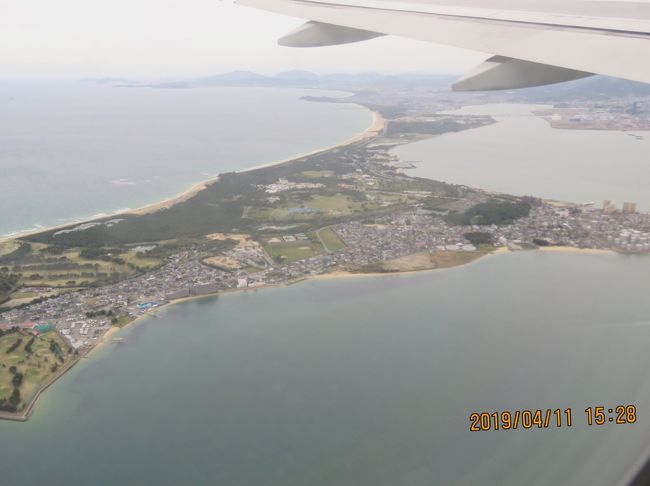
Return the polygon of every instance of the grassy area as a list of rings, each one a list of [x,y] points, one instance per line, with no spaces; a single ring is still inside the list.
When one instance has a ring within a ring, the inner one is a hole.
[[[120,255],[121,258],[127,262],[139,267],[148,269],[157,267],[161,263],[161,259],[151,258],[138,257],[134,248]]]
[[[4,308],[14,308],[22,305],[31,303],[35,298],[36,297],[19,298],[15,298],[13,293],[11,297],[8,301],[7,301],[2,304],[3,309]]]
[[[387,192],[377,191],[367,191],[367,195],[369,200],[374,201],[379,205],[390,205],[395,204],[404,203],[408,201],[408,195]]]
[[[346,245],[336,232],[330,227],[326,227],[318,231],[318,234],[326,246],[328,251],[337,251],[346,247]]]
[[[245,272],[249,274],[253,274],[259,272],[260,272],[261,269],[253,266],[248,265],[241,269]]]
[[[0,257],[8,254],[13,252],[14,251],[19,248],[20,244],[17,241],[13,240],[12,240],[0,243]]]
[[[12,299],[32,299],[37,297],[41,294],[39,294],[35,292],[16,292],[11,295]]]
[[[315,195],[305,203],[305,207],[307,207],[323,211],[329,215],[347,215],[360,210],[362,205],[348,196],[343,194],[336,194],[334,195]]]
[[[282,262],[287,262],[301,260],[322,253],[322,246],[309,241],[304,242],[291,243],[267,245],[265,248],[268,253],[275,261]]]
[[[310,221],[322,215],[317,211],[301,211],[305,208],[293,208],[281,208],[273,209],[270,214],[270,220],[285,221],[289,220],[296,221]]]
[[[46,288],[39,292],[22,292],[20,291],[12,293],[9,300],[1,306],[11,308],[30,303],[39,298],[48,298],[78,289],[74,287],[69,287],[64,289],[54,289]]]
[[[17,408],[20,409],[33,395],[41,384],[51,377],[57,370],[71,359],[67,345],[56,332],[50,331],[34,339],[29,353],[28,345],[33,336],[26,333],[9,333],[0,337],[0,400],[7,399],[13,394],[15,374],[22,373],[22,382],[19,387],[21,400]],[[53,348],[60,350],[63,361],[52,350],[52,342],[56,343]],[[14,366],[16,372],[12,371]]]
[[[362,203],[345,194],[337,193],[338,194],[328,195],[317,194],[303,198],[294,196],[292,199],[285,201],[281,207],[269,208],[271,207],[249,207],[247,210],[247,217],[255,220],[266,221],[310,221],[322,218],[334,218],[352,215],[363,210]],[[380,206],[374,203],[373,208]]]
[[[432,262],[435,264],[436,268],[447,268],[462,265],[468,263],[486,255],[490,251],[476,251],[472,252],[452,251],[438,251],[432,258]]]
[[[121,328],[133,321],[134,319],[126,315],[122,315],[117,318],[117,322],[113,323],[113,325],[114,325]]]
[[[476,251],[471,252],[457,251],[438,251],[433,254],[425,252],[409,255],[384,262],[373,263],[360,269],[363,272],[371,273],[416,271],[434,269],[448,268],[469,263],[491,252],[494,248],[490,246],[486,246]]]
[[[335,174],[333,171],[329,170],[323,170],[319,171],[313,170],[312,171],[308,170],[307,171],[303,171],[297,174],[297,175],[305,177],[313,178],[330,177],[334,176]]]
[[[144,270],[150,269],[159,265],[161,259],[153,258],[138,258],[134,249],[123,250],[118,248],[114,250],[107,250],[108,255],[101,258],[86,258],[81,255],[81,249],[75,248],[53,248],[41,243],[31,243],[31,250],[13,261],[4,263],[11,273],[19,275],[18,286],[29,286],[64,287],[90,285],[95,283],[126,278]],[[29,297],[33,298],[38,296],[21,295],[14,293],[11,298],[22,300]]]

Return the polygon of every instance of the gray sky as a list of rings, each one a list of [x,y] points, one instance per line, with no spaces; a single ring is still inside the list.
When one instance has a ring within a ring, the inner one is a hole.
[[[305,69],[321,72],[374,70],[388,72],[413,71],[459,73],[479,63],[488,55],[399,38],[382,38],[354,45],[309,49],[293,49],[276,46],[276,38],[301,24],[301,20],[277,15],[217,0],[0,0],[0,76],[11,77],[40,76],[135,76],[178,77],[210,74],[238,69],[270,73],[290,69]]]

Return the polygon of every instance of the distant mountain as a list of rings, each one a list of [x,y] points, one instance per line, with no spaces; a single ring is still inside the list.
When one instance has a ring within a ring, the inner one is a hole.
[[[595,76],[575,81],[542,87],[525,89],[517,92],[528,100],[534,101],[589,100],[597,100],[613,98],[637,97],[650,96],[650,84],[641,83],[603,76]]]
[[[139,83],[135,81],[123,78],[107,77],[103,77],[101,78],[84,78],[79,80],[80,82],[87,83],[106,85],[138,85]]]
[[[276,74],[273,78],[277,80],[288,81],[313,82],[318,81],[320,77],[316,74],[308,71],[298,70],[287,71]]]
[[[300,70],[293,70],[278,73],[272,76],[267,76],[252,72],[244,71],[236,71],[189,80],[174,82],[159,83],[151,86],[163,88],[184,88],[204,86],[261,86],[327,88],[376,87],[385,86],[411,86],[442,87],[449,83],[452,77],[444,75],[418,74],[407,74],[387,75],[374,72],[367,72],[356,74],[345,73],[321,74]]]
[[[155,84],[150,86],[162,88],[183,88],[215,86],[320,88],[325,89],[345,89],[359,91],[384,87],[389,88],[425,88],[444,91],[450,90],[455,76],[423,73],[383,74],[375,72],[319,74],[302,70],[289,70],[269,76],[247,71],[236,71],[188,80]],[[650,96],[650,85],[646,84],[601,76],[595,76],[575,81],[547,86],[502,92],[512,100],[524,102],[539,102],[579,100],[596,100],[612,98]],[[456,93],[455,96],[463,96],[463,93]]]
[[[263,75],[247,71],[234,71],[223,74],[196,79],[194,82],[198,84],[211,84],[215,83],[219,84],[226,83],[240,83],[244,84],[260,82],[269,79],[269,78]]]
[[[215,86],[268,86],[273,84],[272,79],[266,76],[257,73],[246,71],[233,71],[227,73],[215,75],[188,80],[176,81],[151,84],[148,87],[165,88],[185,88]]]

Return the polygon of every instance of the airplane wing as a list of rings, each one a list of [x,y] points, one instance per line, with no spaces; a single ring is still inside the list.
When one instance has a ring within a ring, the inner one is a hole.
[[[280,45],[296,47],[313,47],[361,41],[384,35],[395,35],[484,52],[494,56],[454,83],[455,90],[508,89],[544,85],[599,74],[650,83],[650,2],[646,0],[335,0],[236,0],[241,4],[308,20],[305,24],[279,40]]]

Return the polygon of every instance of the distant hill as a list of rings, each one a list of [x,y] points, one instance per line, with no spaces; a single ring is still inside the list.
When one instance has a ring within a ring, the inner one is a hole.
[[[603,76],[592,77],[570,82],[542,87],[525,89],[514,92],[519,94],[528,101],[545,101],[578,100],[582,99],[587,100],[595,100],[625,97],[629,96],[634,97],[650,96],[650,84],[641,83]]]
[[[167,82],[145,85],[149,87],[163,88],[222,87],[284,87],[334,89],[347,89],[359,92],[367,89],[394,88],[424,88],[442,91],[451,91],[451,85],[458,76],[421,73],[385,74],[375,72],[319,74],[302,70],[290,70],[271,75],[265,75],[248,71],[235,71],[198,78],[172,82]],[[595,76],[581,80],[534,88],[489,92],[495,95],[504,94],[508,100],[523,102],[540,102],[582,100],[603,100],[611,98],[639,97],[650,96],[650,84],[640,83],[602,76]],[[472,96],[472,93],[456,93],[452,96]],[[110,83],[111,77],[94,82]]]
[[[233,71],[224,74],[216,75],[197,79],[195,82],[199,84],[224,83],[244,83],[242,84],[254,83],[266,80],[266,76],[252,72],[246,71]]]
[[[149,86],[163,88],[181,88],[215,86],[264,86],[287,87],[329,88],[352,87],[379,87],[383,86],[404,87],[411,87],[424,86],[434,88],[442,88],[450,83],[453,77],[446,75],[424,74],[400,74],[390,75],[373,72],[354,74],[347,73],[317,74],[312,72],[299,70],[291,70],[268,76],[246,71],[236,71],[199,78],[175,82],[169,82],[154,84]]]

